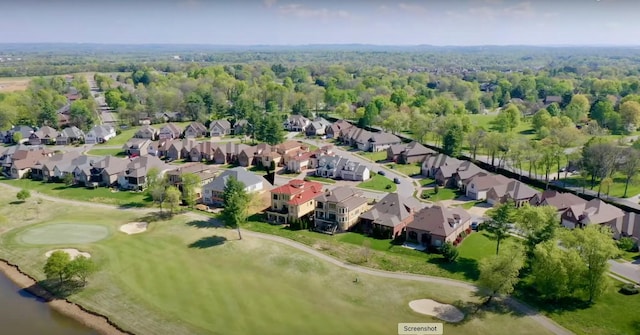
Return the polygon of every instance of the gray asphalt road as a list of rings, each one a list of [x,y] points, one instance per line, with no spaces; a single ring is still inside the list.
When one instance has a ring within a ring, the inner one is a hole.
[[[628,262],[621,263],[617,261],[613,260],[609,260],[610,267],[610,271],[613,273],[631,280],[640,285],[640,269],[639,265]]]

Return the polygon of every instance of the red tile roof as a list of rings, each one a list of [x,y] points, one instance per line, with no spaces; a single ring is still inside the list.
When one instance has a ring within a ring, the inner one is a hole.
[[[309,182],[297,179],[293,179],[287,184],[271,190],[271,194],[282,194],[293,195],[293,198],[287,204],[294,205],[299,205],[307,202],[323,192],[322,188],[322,184],[315,182]]]

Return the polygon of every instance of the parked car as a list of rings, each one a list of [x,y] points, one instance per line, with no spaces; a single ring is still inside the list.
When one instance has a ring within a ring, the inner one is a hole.
[[[479,226],[479,223],[477,221],[473,221],[470,226],[472,230],[473,230],[477,231]]]
[[[400,184],[400,182],[399,177],[398,179],[397,177],[393,179],[393,182],[396,184]]]
[[[385,176],[386,172],[385,174],[385,171],[381,170],[377,172],[379,173],[378,174],[382,176]]]

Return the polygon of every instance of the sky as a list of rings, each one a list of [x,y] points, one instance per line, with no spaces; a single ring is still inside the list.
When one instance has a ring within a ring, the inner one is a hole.
[[[640,0],[425,0],[213,0],[4,0],[0,6],[0,43],[40,43],[171,44],[259,45],[355,44],[399,45],[640,45]]]

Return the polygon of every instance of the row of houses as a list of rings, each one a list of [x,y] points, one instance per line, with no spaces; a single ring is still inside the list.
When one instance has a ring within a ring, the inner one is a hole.
[[[262,192],[271,188],[267,180],[254,174],[242,167],[221,171],[213,166],[195,162],[186,164],[176,167],[165,163],[155,156],[141,156],[130,158],[88,156],[74,151],[62,153],[55,153],[44,148],[17,147],[13,152],[3,152],[0,157],[5,174],[15,179],[28,177],[34,180],[51,182],[64,181],[71,175],[71,183],[80,186],[94,188],[99,186],[138,191],[143,190],[147,185],[147,174],[152,169],[156,169],[162,175],[166,174],[169,183],[180,188],[182,184],[182,176],[187,173],[196,175],[200,181],[196,188],[197,198],[207,205],[222,205],[222,195],[228,179],[233,177],[244,183],[246,191],[250,193]]]
[[[20,142],[28,143],[32,145],[67,145],[77,143],[85,143],[90,144],[103,143],[116,136],[116,131],[112,126],[104,125],[98,125],[86,133],[80,129],[74,126],[64,128],[60,131],[48,126],[44,126],[37,129],[27,126],[15,126],[8,130],[0,133],[0,137],[3,143],[14,143],[14,133],[19,133],[21,138]]]
[[[289,224],[295,220],[312,220],[316,231],[332,234],[353,230],[388,238],[396,238],[404,235],[407,240],[429,246],[437,247],[448,241],[454,241],[462,231],[469,229],[471,217],[464,209],[458,208],[450,209],[439,205],[429,206],[410,197],[405,198],[396,193],[390,193],[380,200],[373,203],[352,188],[343,186],[325,190],[321,184],[313,181],[293,180],[287,184],[271,190],[271,206],[266,212],[268,222],[275,224]]]

